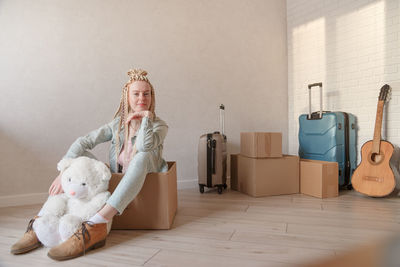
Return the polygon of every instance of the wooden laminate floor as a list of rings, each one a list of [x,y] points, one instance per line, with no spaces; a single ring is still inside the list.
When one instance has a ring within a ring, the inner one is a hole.
[[[258,198],[254,198],[229,189],[219,196],[214,189],[201,195],[196,189],[178,190],[178,212],[171,230],[161,230],[111,231],[105,247],[89,252],[85,256],[64,262],[56,262],[47,257],[47,248],[40,248],[27,254],[15,256],[9,253],[10,246],[21,237],[30,218],[36,214],[41,205],[0,208],[0,266],[84,266],[251,266],[295,266],[303,263],[337,255],[346,250],[398,233],[400,226],[400,198],[386,198],[382,199],[365,197],[353,191],[342,191],[338,198],[320,199],[299,194]]]

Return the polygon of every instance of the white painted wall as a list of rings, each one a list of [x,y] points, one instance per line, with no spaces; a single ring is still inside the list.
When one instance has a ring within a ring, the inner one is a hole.
[[[76,0],[54,1],[2,0],[0,4],[0,148],[0,202],[12,202],[17,199],[38,200],[43,198],[51,182],[57,174],[56,164],[76,138],[110,121],[117,107],[122,86],[127,80],[126,71],[132,67],[140,67],[149,71],[149,76],[156,90],[157,104],[156,113],[169,124],[170,128],[165,144],[165,159],[177,161],[179,186],[194,186],[197,180],[197,145],[199,136],[203,133],[218,129],[218,105],[223,102],[226,107],[226,132],[229,141],[228,153],[238,153],[240,131],[279,131],[283,133],[283,151],[288,151],[288,118],[286,27],[286,2],[281,0],[219,0],[215,1],[181,0],[116,1],[96,0],[80,1]],[[94,152],[101,160],[107,160],[106,153],[108,145],[102,145]]]
[[[325,110],[350,112],[357,116],[358,122],[358,151],[364,142],[373,138],[377,102],[380,89],[387,82],[392,88],[392,99],[386,104],[382,134],[383,138],[398,146],[400,145],[400,5],[398,0],[366,0],[352,1],[332,0],[328,1],[320,0],[287,0],[288,68],[289,124],[289,153],[296,154],[298,150],[298,118],[300,114],[308,112],[308,93],[307,84],[315,82],[323,82],[324,86],[323,102]],[[319,92],[314,92],[313,97],[313,110],[318,109]]]

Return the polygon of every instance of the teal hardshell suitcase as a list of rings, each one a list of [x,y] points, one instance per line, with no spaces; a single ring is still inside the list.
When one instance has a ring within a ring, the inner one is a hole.
[[[308,85],[309,91],[309,101],[310,103],[309,114],[302,114],[299,118],[299,154],[300,158],[319,160],[325,161],[338,162],[339,170],[338,185],[344,187],[351,188],[351,177],[357,165],[356,156],[356,119],[354,115],[344,112],[336,112],[322,111],[322,83],[317,83]],[[320,111],[311,113],[311,89],[317,85],[320,89]]]

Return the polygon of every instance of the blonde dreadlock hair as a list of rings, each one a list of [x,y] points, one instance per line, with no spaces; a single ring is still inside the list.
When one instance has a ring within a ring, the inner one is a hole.
[[[126,122],[129,113],[132,112],[131,108],[128,102],[128,95],[129,87],[133,82],[138,81],[144,81],[148,83],[150,87],[151,91],[151,103],[149,109],[155,117],[155,96],[154,89],[147,76],[147,71],[141,69],[133,68],[135,69],[130,69],[127,73],[129,77],[129,81],[126,83],[122,89],[122,93],[119,106],[114,116],[115,119],[119,115],[120,119],[117,131],[116,146],[116,169],[118,172],[118,157],[120,153],[119,148],[120,144],[119,137],[122,128],[124,128],[124,144],[128,144],[129,134],[129,123]]]

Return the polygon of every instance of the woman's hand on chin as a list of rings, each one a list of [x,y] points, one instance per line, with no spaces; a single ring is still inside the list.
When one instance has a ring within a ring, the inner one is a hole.
[[[143,113],[142,119],[143,117],[147,117],[152,120],[154,118],[154,114],[150,111],[141,111],[141,113]]]
[[[136,112],[130,113],[128,116],[126,123],[130,122],[132,120],[140,120],[144,117],[148,117],[149,119],[153,119],[154,115],[151,111],[138,111]]]

